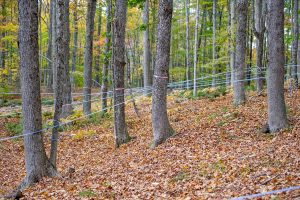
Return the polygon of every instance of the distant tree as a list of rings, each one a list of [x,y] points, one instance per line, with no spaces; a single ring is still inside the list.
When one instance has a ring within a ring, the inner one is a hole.
[[[230,0],[230,45],[230,60],[231,78],[231,84],[233,87],[235,76],[234,72],[235,68],[235,61],[236,63],[235,56],[236,49],[235,46],[235,28],[236,10],[236,0]]]
[[[144,7],[142,17],[143,24],[145,27],[145,29],[143,35],[143,70],[144,90],[144,94],[148,95],[149,97],[149,91],[151,91],[151,77],[150,60],[150,51],[151,51],[150,47],[149,28],[149,0],[146,0],[144,4]]]
[[[65,118],[71,114],[73,110],[72,103],[72,92],[70,76],[69,62],[70,56],[70,33],[69,12],[69,0],[65,0],[63,8],[64,13],[63,21],[64,19],[63,28],[63,39],[62,43],[65,45],[62,47],[64,51],[64,58],[65,60],[63,66],[63,75],[62,79],[63,89],[63,105],[61,115],[61,117]]]
[[[39,67],[38,26],[38,0],[18,0],[19,22],[19,42],[20,64],[22,98],[23,129],[23,134],[29,134],[24,137],[25,159],[26,176],[18,189],[22,191],[26,187],[41,180],[43,177],[48,176],[52,177],[57,175],[56,171],[47,158],[43,141],[43,137],[42,133],[30,134],[42,130],[41,102],[40,91]]]
[[[186,45],[185,48],[186,53],[185,58],[186,76],[186,88],[189,89],[190,78],[189,77],[190,71],[189,73],[190,65],[190,53],[189,55],[190,44],[189,39],[190,41],[189,30],[189,18],[190,16],[189,12],[189,7],[190,5],[189,0],[187,0],[185,1],[186,15],[186,21],[185,25],[186,27],[186,31],[185,35],[186,37],[185,41]]]
[[[263,65],[263,53],[264,41],[265,25],[266,5],[266,0],[255,0],[254,12],[255,20],[253,28],[254,35],[256,38],[256,60],[257,72],[256,70],[258,80],[256,80],[256,89],[258,93],[261,93],[263,88],[263,69],[262,71]]]
[[[247,26],[247,18],[248,4],[248,0],[237,0],[236,6],[237,12],[237,21],[236,42],[236,55],[234,73],[235,75],[233,87],[234,93],[234,104],[237,105],[243,104],[245,101],[244,80],[243,82],[244,76],[244,71],[246,67],[246,44],[247,30],[246,32]]]
[[[72,54],[71,69],[72,73],[73,73],[71,77],[71,83],[73,87],[75,86],[74,73],[76,69],[76,65],[78,45],[78,19],[79,21],[78,12],[78,0],[74,0],[73,3],[74,7],[73,8],[73,26],[74,30],[73,35],[73,45]]]
[[[197,71],[198,55],[198,37],[199,21],[199,0],[197,0],[196,15],[195,33],[194,42],[194,70],[193,68],[194,74],[193,72],[194,76],[194,80],[193,93],[194,98],[197,94],[197,85],[196,81],[197,75]]]
[[[298,14],[298,10],[299,4],[298,0],[293,0],[293,10],[292,27],[293,34],[292,51],[291,63],[292,65],[292,77],[294,80],[297,87],[298,85],[298,78],[297,73],[300,73],[298,72],[297,71],[297,64],[300,64],[300,63],[297,63],[297,57],[298,49],[299,27]]]
[[[172,129],[168,118],[167,111],[166,99],[167,93],[167,86],[169,74],[170,50],[171,29],[171,25],[173,9],[173,0],[159,0],[158,17],[157,33],[156,48],[156,62],[154,72],[153,88],[152,109],[152,122],[153,132],[154,140],[153,138],[152,148],[153,148],[164,142],[166,139],[173,135],[173,129]]]
[[[106,29],[105,44],[104,57],[104,61],[102,71],[102,78],[101,91],[102,107],[103,113],[106,113],[107,103],[107,99],[108,93],[107,95],[108,89],[108,72],[110,63],[111,53],[111,30],[112,12],[112,8],[111,10],[112,4],[111,0],[106,0]]]
[[[130,139],[127,130],[125,119],[125,105],[124,100],[125,102],[124,93],[125,87],[124,83],[125,69],[126,62],[125,61],[125,30],[126,26],[127,4],[127,0],[115,0],[115,7],[113,29],[113,60],[112,67],[113,65],[114,91],[114,124],[115,144],[117,148],[122,144],[127,143]]]
[[[268,125],[271,132],[275,132],[288,126],[288,124],[286,112],[286,108],[284,96],[284,51],[284,0],[268,0],[268,24],[267,22],[268,36],[267,40],[268,42],[268,56],[269,60],[268,67],[267,89],[268,99]]]
[[[216,22],[217,14],[216,8],[217,6],[217,0],[213,0],[213,40],[212,38],[213,42],[212,53],[213,54],[212,58],[213,56],[213,61],[212,61],[213,63],[212,72],[214,76],[216,73],[216,64],[215,64],[217,56],[216,53],[217,55],[216,48],[216,26],[217,20]],[[217,77],[213,76],[212,83],[212,87],[215,87],[216,85],[216,78]]]
[[[96,0],[88,0],[87,3],[87,9],[86,20],[87,18],[86,25],[86,38],[85,42],[84,63],[84,86],[83,91],[84,99],[83,106],[84,114],[88,116],[91,112],[91,98],[92,78],[92,71],[93,51],[93,43],[94,25],[94,21],[96,6]]]
[[[99,42],[98,42],[96,46],[96,51],[97,53],[95,59],[95,86],[99,87],[100,83],[100,68],[101,50],[101,46]],[[99,1],[99,9],[97,19],[97,41],[99,41],[101,36],[102,20],[102,3],[103,2]]]

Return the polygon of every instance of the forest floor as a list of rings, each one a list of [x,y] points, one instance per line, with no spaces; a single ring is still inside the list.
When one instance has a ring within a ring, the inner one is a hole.
[[[259,131],[267,119],[267,110],[266,95],[258,96],[253,92],[249,92],[246,105],[236,107],[232,106],[232,95],[230,94],[213,99],[188,100],[175,95],[168,97],[168,113],[171,124],[177,134],[152,151],[149,147],[152,137],[151,114],[151,99],[143,98],[137,103],[141,117],[137,117],[130,103],[126,108],[128,131],[131,136],[137,137],[118,149],[114,149],[113,126],[111,118],[103,119],[100,124],[85,125],[74,129],[65,131],[59,143],[58,166],[62,177],[52,178],[47,178],[24,191],[25,199],[223,199],[300,185],[300,91],[291,97],[286,94],[287,110],[291,127],[277,134],[264,134]],[[0,195],[12,190],[24,177],[24,151],[22,139],[0,142]],[[262,199],[300,199],[300,190],[265,197]],[[4,125],[15,118],[0,119],[0,137],[8,136]],[[44,137],[49,152],[49,137]],[[75,173],[69,173],[69,168],[75,168]]]

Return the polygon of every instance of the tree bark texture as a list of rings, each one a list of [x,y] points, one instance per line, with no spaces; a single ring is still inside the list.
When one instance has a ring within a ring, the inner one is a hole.
[[[258,80],[256,80],[256,89],[258,93],[261,93],[263,88],[263,54],[265,26],[266,5],[266,0],[255,0],[255,6],[254,10],[255,16],[254,29],[254,34],[256,38],[256,58],[257,76]]]
[[[170,124],[167,113],[167,104],[166,106],[167,98],[167,86],[169,74],[170,50],[171,26],[172,15],[173,9],[173,0],[159,0],[158,17],[157,35],[156,50],[156,62],[154,72],[153,88],[152,109],[152,119],[153,135],[154,137],[152,145],[153,148],[164,142],[168,138],[173,135],[173,130]]]
[[[66,7],[68,4],[68,2],[64,0],[56,0],[56,40],[54,47],[55,49],[54,70],[55,74],[54,85],[54,97],[55,101],[54,108],[53,124],[51,144],[50,159],[52,165],[56,168],[57,153],[58,145],[58,140],[59,132],[58,134],[59,126],[59,122],[62,112],[63,104],[64,100],[65,80],[64,81],[65,76],[66,66],[68,66],[66,62],[67,62],[65,58],[67,42],[66,35],[67,33],[65,29],[66,27]]]
[[[112,66],[113,64],[114,86],[114,126],[115,144],[117,148],[122,144],[127,143],[130,139],[128,134],[126,125],[125,120],[125,110],[124,93],[125,87],[124,82],[125,64],[126,66],[125,57],[125,32],[126,24],[127,4],[127,0],[116,0],[115,3],[114,21],[113,36],[113,61]]]
[[[284,60],[284,0],[268,0],[268,39],[267,37],[268,45],[268,54],[269,58],[268,69],[267,88],[268,100],[268,123],[270,131],[273,132],[277,131],[286,127],[288,123],[287,118],[286,111],[286,107],[284,97]]]
[[[96,6],[96,0],[88,0],[87,3],[87,11],[86,20],[87,18],[86,27],[86,37],[85,42],[84,63],[84,86],[83,90],[84,96],[83,108],[84,112],[85,115],[89,115],[91,112],[91,98],[92,78],[92,70],[93,50],[93,41],[94,25],[94,21]]]
[[[247,19],[248,1],[246,0],[237,0],[236,9],[237,7],[237,21],[236,42],[236,63],[234,69],[235,78],[234,79],[234,100],[233,100],[235,105],[240,105],[244,103],[245,101],[244,78],[246,76],[244,75],[244,71],[246,67],[246,49],[247,27]]]
[[[39,69],[38,38],[38,0],[18,0],[19,16],[19,42],[20,64],[22,100],[23,128],[23,134],[29,134],[24,137],[25,159],[26,176],[19,188],[21,190],[30,185],[40,180],[46,176],[55,176],[56,172],[47,158],[43,142],[43,136],[41,132],[39,132],[42,128],[41,102],[40,89]]]
[[[146,27],[143,34],[143,48],[144,46],[143,53],[143,67],[144,93],[145,95],[150,96],[149,92],[151,91],[151,79],[150,60],[150,47],[149,28],[149,0],[146,0],[144,4],[144,8],[142,16],[142,19],[143,23]]]
[[[297,71],[297,62],[298,44],[299,30],[298,13],[298,9],[299,5],[298,0],[293,0],[293,21],[292,25],[293,33],[292,51],[291,63],[292,65],[292,78],[294,79],[296,87],[297,85],[298,87],[298,78],[297,73],[300,73],[298,72]]]
[[[101,89],[102,109],[104,114],[106,112],[107,104],[107,99],[108,93],[107,95],[108,87],[108,73],[111,56],[110,54],[111,50],[111,25],[112,15],[112,11],[111,6],[112,8],[112,4],[111,0],[106,0],[107,7],[106,12],[106,34],[105,43],[104,62],[102,70],[102,80]]]

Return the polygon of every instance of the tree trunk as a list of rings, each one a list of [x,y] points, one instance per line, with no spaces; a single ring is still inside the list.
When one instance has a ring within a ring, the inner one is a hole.
[[[197,0],[196,17],[195,32],[194,43],[195,41],[194,48],[194,81],[193,92],[193,96],[196,97],[197,95],[197,80],[196,82],[197,74],[197,68],[198,58],[197,60],[198,56],[198,35],[199,19],[199,0]]]
[[[55,176],[56,172],[47,158],[43,142],[43,136],[41,132],[39,132],[42,128],[41,104],[39,71],[38,38],[38,1],[18,0],[19,16],[19,42],[20,64],[22,99],[22,115],[24,116],[23,121],[23,134],[29,134],[24,137],[25,158],[26,176],[23,182],[18,189],[22,190],[26,187],[40,180],[46,176]],[[30,134],[35,132],[37,134]]]
[[[298,4],[299,6],[298,0],[293,0],[293,21],[292,25],[293,33],[292,52],[291,65],[292,63],[292,78],[294,79],[296,87],[297,86],[298,86],[297,66],[297,62],[298,44],[299,29],[298,16]]]
[[[212,72],[214,76],[216,73],[216,67],[215,63],[216,57],[216,13],[217,15],[216,10],[216,0],[213,0],[213,46],[212,50],[213,56],[213,61]],[[217,77],[213,76],[212,83],[212,87],[215,87],[216,85],[216,78]]]
[[[228,38],[228,53],[229,59],[231,54],[231,49],[233,45],[231,39],[231,31],[230,33],[231,25],[231,7],[230,0],[227,0],[227,6],[228,14],[227,23],[228,29],[227,27],[229,37]],[[230,86],[231,80],[231,73],[230,58],[229,61],[226,66],[226,86]]]
[[[156,50],[156,62],[154,72],[153,92],[152,105],[152,122],[154,141],[153,139],[152,148],[153,148],[164,142],[168,138],[173,134],[173,130],[170,125],[167,113],[167,107],[166,103],[167,99],[167,86],[169,74],[170,49],[171,28],[171,24],[173,8],[173,0],[159,0],[158,17],[157,35]]]
[[[235,8],[236,0],[230,0],[230,12],[231,20],[230,37],[231,42],[230,53],[230,59],[231,77],[231,84],[233,87],[234,83],[235,75],[234,73],[235,67],[235,61],[236,63],[235,56],[235,49],[236,51],[235,42],[235,18],[236,20],[235,12]]]
[[[56,58],[55,57],[57,52],[56,45],[56,39],[57,21],[57,16],[56,18],[57,12],[57,0],[52,0],[51,2],[53,7],[51,21],[52,19],[52,53],[51,51],[52,58],[51,56],[52,62],[52,74],[53,76],[51,82],[52,80],[52,86],[51,86],[54,91],[55,85],[55,83],[54,83],[57,78],[56,77],[57,73],[56,71],[56,67],[55,62],[54,64]]]
[[[190,62],[189,47],[190,49],[189,44],[189,0],[186,0],[186,5],[185,3],[186,11],[186,42],[185,40],[186,44],[186,56],[185,60],[186,70],[186,88],[189,89],[189,82],[190,84],[189,76]]]
[[[94,20],[96,5],[96,0],[88,0],[87,11],[86,20],[87,18],[86,27],[86,38],[85,42],[84,63],[84,86],[83,90],[84,96],[83,108],[84,112],[85,115],[89,115],[91,112],[91,97],[92,77],[92,70],[93,50],[93,42],[94,24]]]
[[[76,63],[78,44],[78,16],[77,12],[78,8],[78,1],[76,0],[74,0],[74,4],[73,19],[74,20],[73,23],[74,28],[73,39],[73,44],[72,57],[71,72],[72,70],[71,83],[74,88],[75,86],[74,73],[76,69]]]
[[[0,40],[0,68],[4,69],[6,64],[6,45],[5,41]],[[6,25],[6,19],[7,13],[6,6],[7,8],[6,0],[3,0],[1,3],[1,13],[2,17],[1,21],[1,25],[4,26]],[[4,30],[2,30],[0,34],[0,39],[4,38],[6,35],[6,31]]]
[[[143,53],[143,67],[144,89],[144,94],[148,96],[150,96],[149,92],[151,91],[151,82],[150,59],[150,47],[149,28],[149,0],[146,0],[144,4],[144,8],[142,16],[142,19],[143,23],[146,27],[145,31],[144,29],[143,42],[143,48],[144,46]]]
[[[54,47],[56,50],[54,57],[54,63],[53,63],[55,70],[54,69],[55,74],[54,85],[54,95],[55,99],[53,123],[54,128],[52,130],[52,138],[51,143],[50,160],[52,165],[56,169],[57,152],[58,144],[58,139],[59,121],[62,113],[65,91],[65,78],[66,68],[68,65],[66,58],[66,49],[68,45],[67,35],[66,26],[67,20],[66,20],[68,12],[66,12],[67,7],[68,9],[69,4],[68,0],[56,0],[56,21],[57,25],[56,30],[56,41]]]
[[[47,69],[47,89],[50,91],[54,90],[53,89],[53,66],[52,60],[53,62],[52,49],[53,49],[52,45],[53,41],[52,37],[53,31],[53,18],[54,6],[55,0],[51,0],[50,3],[50,19],[48,33],[48,43],[47,56],[48,60]]]
[[[95,73],[96,73],[95,77],[95,81],[94,85],[98,87],[100,84],[100,65],[101,51],[101,47],[99,42],[98,43],[96,47],[96,50],[97,54],[95,60]],[[99,1],[99,12],[97,21],[97,38],[98,42],[100,39],[101,35],[101,26],[102,16],[102,12],[101,1]]]
[[[268,102],[268,123],[270,131],[274,132],[287,127],[288,124],[286,112],[286,107],[284,97],[284,0],[268,0],[268,39],[267,37],[268,45],[268,53],[269,57],[268,70],[267,86]]]
[[[62,47],[64,51],[64,59],[65,59],[63,67],[63,105],[62,110],[61,117],[65,118],[71,114],[73,110],[72,103],[72,93],[69,68],[70,46],[69,48],[70,42],[70,38],[69,17],[69,0],[65,0],[64,3],[64,20],[63,27],[62,27],[64,32],[63,35],[63,41],[64,46]]]
[[[122,144],[127,143],[130,139],[128,134],[126,125],[125,120],[125,111],[124,92],[125,88],[124,87],[124,75],[126,62],[125,61],[125,34],[126,22],[127,4],[127,0],[116,0],[115,3],[114,21],[113,36],[113,61],[112,66],[113,64],[114,86],[114,124],[115,144],[117,148]]]
[[[256,38],[256,62],[257,72],[256,70],[257,76],[256,85],[256,89],[259,94],[262,92],[263,88],[263,56],[264,42],[265,24],[266,4],[266,0],[255,0],[255,4],[254,11],[255,19],[253,31]]]
[[[236,44],[236,64],[234,70],[235,77],[233,87],[234,85],[234,100],[233,100],[235,105],[240,105],[244,103],[245,101],[244,80],[244,70],[246,66],[246,59],[245,61],[246,53],[246,48],[247,26],[247,16],[248,4],[248,0],[237,0],[237,23]]]
[[[103,113],[106,113],[107,104],[107,100],[108,82],[108,71],[110,62],[109,61],[111,57],[110,55],[111,49],[111,29],[112,11],[111,6],[112,8],[111,0],[106,0],[107,7],[106,12],[106,34],[105,45],[104,62],[102,72],[102,82],[101,91],[102,107]]]

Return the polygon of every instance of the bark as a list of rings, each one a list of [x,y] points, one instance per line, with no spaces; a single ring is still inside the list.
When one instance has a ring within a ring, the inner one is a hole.
[[[293,21],[292,25],[293,33],[292,51],[291,61],[292,67],[292,78],[294,79],[296,87],[297,86],[298,86],[297,66],[297,62],[298,44],[299,29],[298,16],[298,7],[299,5],[298,0],[293,0]]]
[[[4,70],[6,63],[6,43],[4,41],[0,41],[0,68],[3,68]],[[1,3],[1,13],[2,17],[1,21],[1,25],[5,26],[6,22],[7,11],[6,8],[7,7],[6,0],[3,0]],[[0,39],[4,38],[6,36],[6,32],[3,30],[0,34]]]
[[[52,61],[55,61],[56,57],[55,58],[57,51],[56,53],[57,49],[55,48],[56,46],[56,39],[57,21],[57,16],[56,18],[57,12],[57,5],[56,1],[58,0],[52,0],[51,2],[53,7],[51,20],[52,20],[52,52],[52,58],[51,56],[52,62],[52,76],[53,74],[52,81],[52,87],[54,90],[55,86],[56,74],[57,74],[56,70],[56,66],[54,62]]]
[[[105,55],[104,62],[102,72],[102,82],[101,91],[102,107],[103,113],[106,113],[107,104],[107,100],[108,82],[108,71],[110,62],[109,61],[111,57],[110,58],[111,46],[111,20],[112,16],[111,9],[112,3],[111,5],[111,0],[106,0],[107,7],[106,12],[106,31],[105,48],[104,57]]]
[[[43,137],[42,133],[31,134],[29,133],[37,132],[42,129],[41,103],[39,75],[38,36],[38,1],[18,0],[19,16],[19,42],[20,64],[22,99],[22,115],[24,116],[23,121],[23,134],[29,134],[24,137],[25,159],[26,177],[18,189],[21,190],[30,185],[41,180],[44,176],[53,176],[57,175],[55,170],[51,165],[46,155],[45,148],[43,142]]]
[[[171,24],[173,8],[173,0],[159,0],[158,17],[157,35],[156,50],[156,62],[154,72],[153,88],[152,109],[152,122],[153,132],[154,140],[153,138],[152,148],[153,148],[164,142],[166,139],[173,135],[173,130],[170,125],[167,113],[166,97],[167,95],[167,86],[169,74],[169,70],[168,68],[170,60],[170,48],[171,28]]]
[[[236,10],[235,8],[236,0],[230,0],[230,12],[231,20],[230,37],[231,42],[230,53],[230,59],[231,77],[231,84],[233,87],[235,76],[234,72],[235,68],[235,49],[236,51],[235,44],[235,23],[236,15],[235,17]]]
[[[245,59],[246,55],[246,51],[247,23],[247,19],[248,1],[246,0],[237,0],[236,9],[237,7],[237,21],[236,42],[236,63],[234,67],[234,72],[235,76],[233,87],[234,85],[234,100],[233,100],[235,105],[240,105],[244,103],[245,102],[245,98],[244,81],[243,82],[244,76],[244,70],[246,66],[246,61]]]
[[[72,55],[71,72],[72,70],[71,83],[74,88],[75,86],[74,73],[76,69],[76,60],[77,56],[78,42],[78,12],[77,14],[78,8],[78,1],[76,0],[74,0],[74,4],[73,19],[74,32],[73,35],[73,46]]]
[[[114,86],[114,126],[115,144],[117,148],[122,144],[127,143],[130,139],[128,134],[126,125],[125,120],[125,114],[124,91],[124,75],[126,62],[125,61],[125,30],[126,26],[127,0],[115,0],[115,6],[113,36],[113,61],[112,66],[113,64]]]
[[[227,23],[227,29],[229,37],[228,40],[228,53],[229,59],[230,57],[231,49],[233,45],[231,39],[231,31],[230,33],[231,25],[231,7],[230,0],[228,0],[227,3],[228,16]],[[231,72],[230,59],[229,60],[229,61],[227,65],[226,66],[226,85],[229,86],[230,86],[231,80]]]
[[[70,38],[69,17],[69,0],[65,0],[63,5],[64,11],[63,15],[64,13],[63,20],[64,20],[63,27],[63,42],[64,46],[62,46],[62,47],[64,51],[64,59],[65,59],[63,67],[63,82],[62,80],[63,88],[63,105],[62,110],[61,117],[65,118],[71,114],[73,110],[72,103],[72,94],[70,76],[69,67],[70,47]]]
[[[215,63],[216,57],[217,56],[216,53],[216,13],[217,15],[216,10],[216,6],[217,0],[213,0],[213,46],[212,50],[213,56],[213,64],[212,68],[213,72],[212,72],[214,76],[216,73],[216,67]],[[216,83],[216,78],[217,77],[213,76],[212,85],[212,87],[215,87]]]
[[[256,80],[256,89],[259,94],[262,92],[263,88],[263,69],[262,71],[263,65],[263,55],[264,43],[265,23],[266,0],[255,0],[255,6],[254,11],[255,19],[253,31],[254,31],[254,35],[256,38],[256,56],[257,76],[258,80]]]
[[[52,54],[52,49],[53,49],[52,45],[52,41],[53,25],[53,20],[54,4],[55,0],[51,0],[50,3],[50,18],[48,32],[48,41],[47,54],[47,58],[49,58],[51,59],[48,59],[47,68],[47,88],[50,92],[53,88],[53,72],[52,59],[53,61]]]
[[[149,0],[146,0],[144,4],[144,8],[142,16],[142,19],[143,23],[146,27],[143,34],[143,48],[144,46],[143,53],[143,71],[144,89],[144,94],[148,96],[150,96],[149,92],[151,91],[151,82],[150,59],[150,47],[149,28]]]
[[[197,82],[196,84],[197,73],[198,53],[198,36],[199,20],[199,0],[197,0],[196,17],[195,32],[194,43],[195,41],[194,48],[194,81],[193,94],[195,98],[197,94]]]
[[[99,43],[98,43],[96,47],[96,50],[97,54],[95,60],[95,71],[96,75],[95,78],[95,82],[94,86],[99,86],[100,84],[100,69],[101,47]],[[102,23],[101,25],[102,19],[102,10],[101,3],[99,0],[99,10],[97,22],[97,40],[100,40],[101,34],[101,29]]]
[[[83,88],[84,98],[83,109],[85,115],[89,115],[91,112],[91,97],[92,77],[92,70],[93,50],[93,41],[94,25],[94,21],[96,5],[96,0],[88,0],[87,3],[87,11],[86,20],[87,18],[86,27],[86,38],[85,42],[84,63],[84,90]]]
[[[56,41],[53,47],[56,49],[54,57],[54,64],[53,62],[54,68],[55,76],[54,83],[54,99],[55,97],[53,124],[51,145],[50,158],[51,163],[56,170],[57,151],[58,145],[58,136],[59,122],[62,112],[63,105],[65,92],[65,79],[64,81],[65,76],[66,66],[68,66],[66,58],[66,46],[68,45],[67,36],[66,26],[67,20],[66,22],[67,15],[66,8],[69,4],[68,5],[68,0],[56,0],[56,21],[57,25],[56,30]]]
[[[268,54],[269,58],[268,69],[267,88],[268,100],[268,123],[271,133],[287,127],[288,124],[286,112],[286,107],[284,97],[284,0],[268,0],[268,39],[267,37],[268,45]]]
[[[185,3],[186,11],[186,42],[185,40],[186,44],[186,56],[185,60],[186,70],[186,88],[189,89],[189,72],[190,74],[189,70],[190,66],[189,67],[190,63],[189,46],[189,0],[186,0],[186,5]]]

